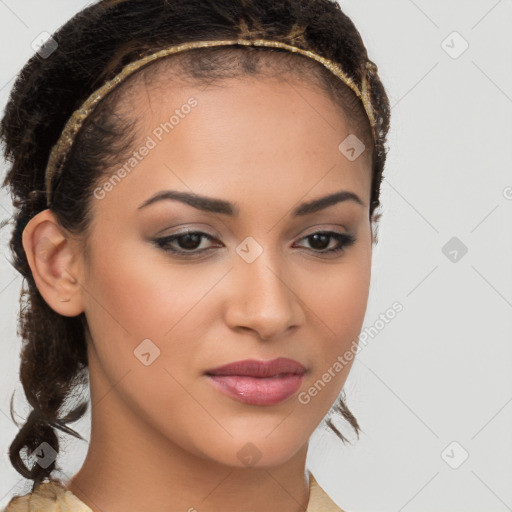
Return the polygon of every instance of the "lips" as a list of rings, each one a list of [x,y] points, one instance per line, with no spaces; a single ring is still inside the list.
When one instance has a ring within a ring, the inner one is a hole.
[[[262,361],[251,359],[235,362],[206,371],[208,375],[234,376],[233,375],[261,378],[275,377],[281,374],[301,374],[305,373],[306,369],[303,365],[296,361],[288,358],[279,358],[269,361]]]
[[[262,361],[250,359],[236,362],[208,370],[206,374],[210,383],[220,392],[243,403],[254,405],[273,405],[281,402],[296,393],[302,384],[306,368],[298,362],[288,358],[279,358],[269,361]]]

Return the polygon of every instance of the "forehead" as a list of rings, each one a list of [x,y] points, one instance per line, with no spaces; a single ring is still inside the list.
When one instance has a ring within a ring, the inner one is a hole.
[[[274,201],[277,195],[289,207],[306,194],[311,198],[341,189],[354,191],[368,206],[371,176],[369,148],[356,160],[349,160],[340,146],[352,133],[343,114],[326,93],[314,85],[292,78],[243,78],[218,80],[206,86],[185,84],[161,75],[155,84],[140,80],[132,86],[119,105],[124,115],[136,121],[132,157],[121,159],[108,171],[112,173],[123,166],[130,171],[113,193],[108,194],[102,208],[110,202],[117,207],[136,209],[139,204],[159,190],[172,188],[236,201],[244,212],[244,203]],[[144,153],[141,159],[134,153]]]

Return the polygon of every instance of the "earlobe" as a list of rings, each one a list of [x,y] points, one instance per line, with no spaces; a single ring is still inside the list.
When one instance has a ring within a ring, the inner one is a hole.
[[[83,312],[83,306],[80,283],[80,253],[75,242],[59,224],[54,214],[49,208],[36,215],[29,221],[22,234],[22,242],[33,277],[40,293],[51,308],[58,313],[64,316],[75,316]]]

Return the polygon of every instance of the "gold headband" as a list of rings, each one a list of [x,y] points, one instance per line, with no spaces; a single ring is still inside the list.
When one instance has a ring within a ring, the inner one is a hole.
[[[311,51],[305,50],[282,42],[259,39],[250,40],[240,38],[235,40],[205,41],[190,42],[164,49],[144,57],[125,66],[120,73],[89,96],[79,109],[75,111],[65,126],[60,137],[52,149],[45,173],[45,180],[47,203],[49,207],[51,200],[51,183],[54,176],[58,176],[61,172],[67,155],[84,121],[91,113],[99,102],[116,86],[141,67],[160,58],[183,51],[196,48],[233,45],[260,46],[280,48],[303,55],[318,61],[344,82],[357,96],[362,102],[371,125],[373,138],[376,141],[375,126],[375,119],[371,101],[368,90],[367,77],[368,68],[375,70],[375,65],[370,61],[366,61],[366,68],[363,73],[361,91],[351,78],[345,74],[339,65]]]

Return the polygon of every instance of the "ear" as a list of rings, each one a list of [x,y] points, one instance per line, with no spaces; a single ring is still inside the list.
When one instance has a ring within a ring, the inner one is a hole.
[[[70,317],[78,315],[84,311],[81,292],[82,270],[81,252],[78,243],[59,224],[54,213],[49,208],[36,215],[29,221],[22,234],[22,243],[36,284],[40,293],[50,307],[59,314]]]

